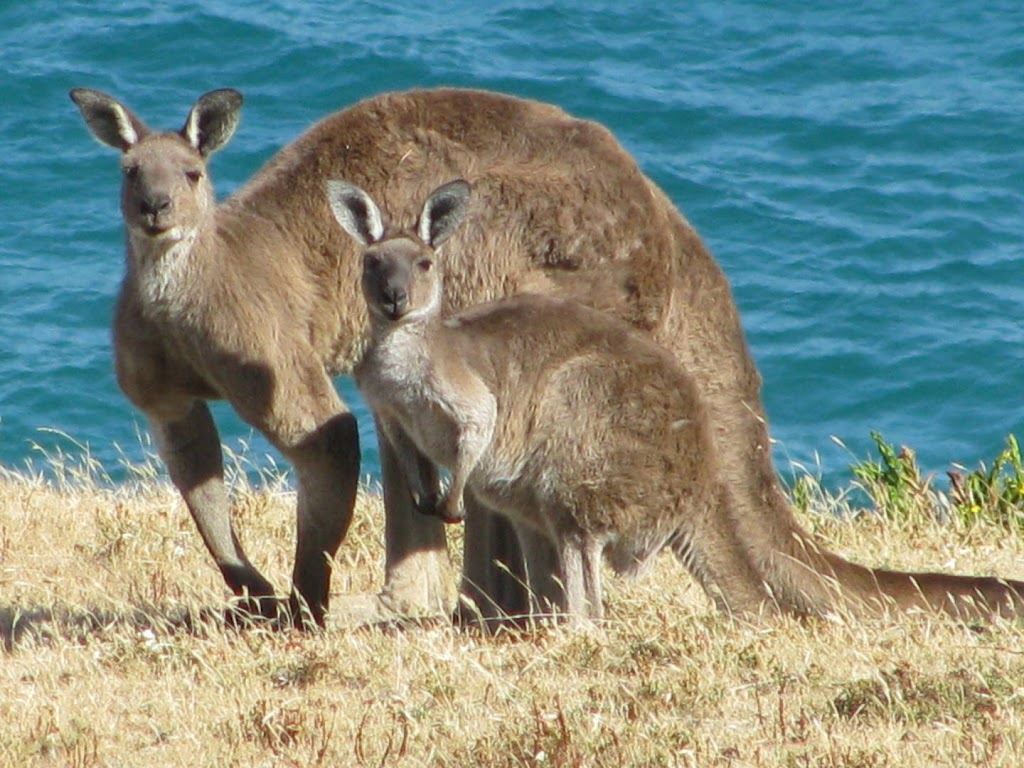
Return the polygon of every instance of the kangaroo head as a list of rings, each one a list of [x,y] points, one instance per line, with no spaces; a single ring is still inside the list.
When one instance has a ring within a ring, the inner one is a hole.
[[[123,174],[121,204],[124,220],[130,235],[157,241],[176,242],[194,231],[205,214],[215,207],[215,198],[207,167],[208,158],[231,138],[238,124],[242,100],[241,94],[231,89],[216,90],[201,96],[193,106],[182,128],[176,132],[151,131],[131,110],[109,95],[92,89],[75,88],[70,93],[94,138],[122,152],[121,166]]]
[[[329,181],[327,186],[329,203],[336,218],[343,229],[364,246],[361,286],[372,319],[376,322],[410,321],[439,312],[441,307],[442,277],[437,258],[437,248],[454,233],[464,218],[470,195],[470,186],[465,180],[456,180],[443,185],[430,194],[424,205],[414,232],[387,232],[380,210],[366,192],[356,186],[344,181]]]

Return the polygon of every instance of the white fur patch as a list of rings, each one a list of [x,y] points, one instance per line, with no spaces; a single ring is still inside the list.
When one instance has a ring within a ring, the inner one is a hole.
[[[189,113],[184,132],[187,139],[192,146],[198,150],[201,137],[198,120],[198,110],[194,109]]]
[[[175,227],[154,238],[137,231],[130,234],[133,264],[137,277],[140,295],[146,305],[172,305],[178,302],[187,279],[191,263],[190,255],[198,234],[196,229],[184,231],[179,227]]]
[[[123,108],[116,104],[113,109],[118,127],[118,132],[121,137],[127,146],[131,147],[138,143],[139,137],[132,122]]]

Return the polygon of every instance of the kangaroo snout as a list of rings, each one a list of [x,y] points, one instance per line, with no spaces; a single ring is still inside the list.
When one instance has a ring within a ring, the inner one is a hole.
[[[172,206],[172,202],[169,195],[157,195],[142,199],[139,202],[140,213],[144,215],[153,217],[165,212],[169,211]]]
[[[410,273],[405,260],[399,256],[401,248],[392,243],[387,246],[372,247],[364,256],[363,267],[363,290],[371,308],[375,309],[391,321],[401,319],[410,309]]]
[[[380,305],[382,310],[392,319],[400,319],[408,310],[408,292],[404,286],[388,284],[383,284],[380,290]]]
[[[168,219],[173,213],[174,206],[171,197],[165,193],[141,197],[138,202],[138,209],[143,229],[151,236],[157,236],[172,228],[174,223]]]

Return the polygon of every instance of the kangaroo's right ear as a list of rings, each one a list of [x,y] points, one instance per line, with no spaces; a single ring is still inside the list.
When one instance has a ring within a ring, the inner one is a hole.
[[[418,224],[419,238],[433,248],[437,248],[455,232],[465,217],[471,194],[471,186],[466,180],[458,179],[440,186],[430,194],[423,207]]]
[[[377,206],[365,191],[358,187],[345,181],[332,180],[327,182],[327,193],[328,201],[336,219],[343,229],[363,245],[369,245],[379,240],[383,235],[384,230],[382,216]]]
[[[150,132],[147,126],[129,109],[111,96],[100,91],[86,88],[74,88],[68,94],[78,107],[89,129],[95,138],[101,142],[121,151],[125,152]]]

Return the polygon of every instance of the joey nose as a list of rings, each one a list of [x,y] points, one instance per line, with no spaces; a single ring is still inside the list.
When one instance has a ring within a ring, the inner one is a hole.
[[[383,289],[382,294],[383,304],[385,309],[392,318],[399,318],[404,314],[408,305],[408,293],[403,287],[389,286]]]

